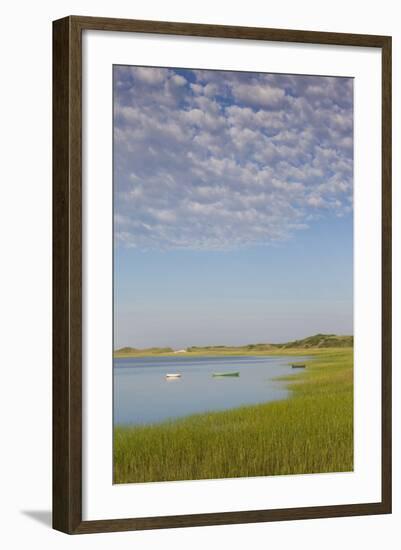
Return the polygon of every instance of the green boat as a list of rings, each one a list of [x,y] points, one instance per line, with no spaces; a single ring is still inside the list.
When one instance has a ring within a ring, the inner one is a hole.
[[[236,372],[227,372],[213,373],[212,377],[239,377],[239,371],[234,371]]]
[[[306,365],[304,364],[291,364],[291,367],[294,368],[306,368]]]

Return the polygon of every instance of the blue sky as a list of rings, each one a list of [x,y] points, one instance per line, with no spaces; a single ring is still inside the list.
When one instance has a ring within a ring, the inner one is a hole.
[[[322,77],[118,66],[114,70],[114,203],[115,263],[114,274],[115,346],[171,346],[175,348],[197,345],[285,341],[319,332],[352,333],[353,193],[353,79]]]

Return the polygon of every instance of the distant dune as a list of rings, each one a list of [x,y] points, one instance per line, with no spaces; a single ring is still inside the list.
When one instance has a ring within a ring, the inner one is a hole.
[[[353,335],[320,334],[320,333],[306,338],[283,343],[274,344],[264,343],[249,344],[242,346],[227,346],[223,345],[209,346],[193,346],[189,347],[185,350],[178,350],[181,352],[185,351],[194,354],[236,354],[240,353],[249,354],[258,354],[279,352],[280,350],[297,349],[345,348],[353,347]],[[177,351],[170,347],[155,347],[142,349],[131,347],[124,347],[114,351],[114,357],[123,357],[176,354]]]
[[[172,353],[175,351],[169,347],[157,347],[138,349],[140,348],[126,347],[122,347],[122,348],[115,350],[114,354],[120,356],[126,355],[130,356],[134,355],[147,354],[151,355],[156,354],[161,354]]]
[[[304,339],[288,342],[284,344],[275,344],[274,347],[285,348],[331,348],[333,347],[338,348],[353,347],[353,336],[341,336],[333,334],[316,334],[316,335],[304,338]]]

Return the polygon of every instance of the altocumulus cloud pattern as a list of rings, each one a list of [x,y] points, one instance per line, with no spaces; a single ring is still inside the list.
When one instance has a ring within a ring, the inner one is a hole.
[[[267,244],[287,239],[322,216],[344,216],[352,211],[353,169],[353,79],[345,78],[121,66],[114,68],[114,167],[115,235],[118,245],[146,249],[182,249],[219,250]]]

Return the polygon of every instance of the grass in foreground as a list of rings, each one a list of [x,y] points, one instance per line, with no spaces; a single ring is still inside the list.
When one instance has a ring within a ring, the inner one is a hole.
[[[114,432],[114,483],[121,483],[205,479],[349,471],[353,470],[353,348],[320,350],[308,363],[305,371],[287,378],[293,392],[292,397],[283,401],[239,408],[221,412],[199,414],[173,421],[141,427],[117,427]]]

